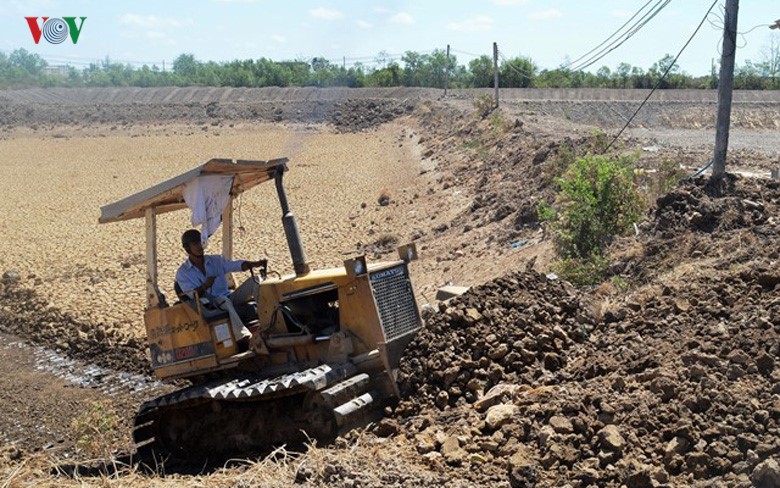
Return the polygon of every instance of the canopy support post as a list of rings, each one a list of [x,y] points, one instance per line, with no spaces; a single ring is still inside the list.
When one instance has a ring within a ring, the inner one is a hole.
[[[146,295],[148,308],[152,308],[159,307],[160,303],[159,291],[157,285],[157,259],[156,236],[156,216],[154,208],[147,208],[145,211],[146,251],[146,263],[147,267],[146,280]]]
[[[233,202],[234,198],[232,194],[222,213],[222,256],[228,260],[232,260],[233,250]],[[232,273],[228,273],[227,276],[228,284],[229,288],[236,289],[236,283]]]
[[[233,198],[232,195],[222,212],[222,254],[225,259],[232,260],[233,248]]]

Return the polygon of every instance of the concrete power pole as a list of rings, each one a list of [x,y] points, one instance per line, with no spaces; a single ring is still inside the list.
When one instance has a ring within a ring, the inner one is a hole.
[[[721,65],[718,86],[718,108],[715,149],[714,153],[712,178],[717,178],[724,174],[728,144],[732,97],[733,85],[733,78],[736,49],[737,19],[739,0],[727,0],[725,12]]]
[[[446,51],[445,78],[444,95],[446,98],[447,94],[449,81],[449,68],[450,64],[449,62],[450,58],[449,53],[450,55],[450,46],[448,43]]]
[[[499,82],[498,59],[498,49],[497,44],[495,41],[493,44],[493,56],[494,78],[494,85],[495,89],[494,102],[495,108],[499,108]]]

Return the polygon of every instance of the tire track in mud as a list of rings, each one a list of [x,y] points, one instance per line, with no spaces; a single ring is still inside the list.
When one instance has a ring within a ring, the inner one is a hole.
[[[38,346],[31,346],[19,341],[8,343],[8,347],[13,347],[22,349],[31,354],[35,362],[35,369],[51,374],[63,380],[70,385],[85,388],[91,388],[111,396],[123,393],[135,393],[161,391],[165,388],[164,384],[147,376],[121,371],[116,371],[93,364],[69,358],[53,350]]]

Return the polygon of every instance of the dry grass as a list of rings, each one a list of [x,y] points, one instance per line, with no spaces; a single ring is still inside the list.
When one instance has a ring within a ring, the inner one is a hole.
[[[280,447],[265,458],[256,461],[238,460],[232,461],[211,473],[193,476],[172,474],[149,474],[134,466],[120,465],[115,459],[107,462],[112,473],[98,476],[90,476],[66,473],[55,460],[45,455],[39,454],[28,457],[18,462],[0,467],[0,488],[81,486],[126,487],[155,487],[184,486],[213,487],[238,486],[288,486],[293,484],[297,470],[304,461],[313,462],[317,448],[313,448],[306,454],[291,453]],[[86,460],[82,463],[86,466],[93,466],[105,461],[93,460]]]
[[[158,474],[150,474],[134,466],[120,465],[115,459],[106,462],[109,468],[114,464],[116,468],[111,475],[90,476],[67,474],[54,459],[44,453],[26,457],[21,461],[0,465],[0,488],[100,486],[114,488],[148,488],[181,486],[210,488],[223,487],[247,487],[342,486],[353,483],[363,486],[402,486],[408,482],[416,485],[441,484],[439,477],[445,474],[447,479],[465,475],[450,468],[446,473],[440,461],[430,461],[415,455],[414,450],[404,439],[380,439],[366,433],[353,433],[349,442],[342,438],[337,441],[336,447],[322,448],[311,443],[303,453],[288,451],[282,446],[261,459],[253,461],[240,459],[230,460],[222,467],[207,474],[194,475],[166,474],[163,467]],[[96,466],[95,459],[82,462],[84,466]]]

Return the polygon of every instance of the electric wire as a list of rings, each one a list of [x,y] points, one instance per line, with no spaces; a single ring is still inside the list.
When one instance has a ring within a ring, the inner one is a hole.
[[[502,67],[506,66],[513,71],[522,77],[530,81],[533,77],[521,71],[513,66],[506,58],[500,50],[498,50],[498,54],[502,61]]]
[[[623,35],[622,39],[605,47],[593,56],[585,61],[575,66],[571,69],[575,71],[580,71],[596,63],[602,59],[608,54],[620,47],[629,39],[649,23],[669,2],[668,1],[658,5],[658,7],[641,18],[640,21],[633,25],[630,30]]]
[[[723,17],[713,11],[707,19],[708,22],[715,31],[722,31],[724,26],[724,22]],[[716,19],[712,21],[709,17],[713,17]]]
[[[605,56],[621,46],[643,28],[667,6],[671,3],[671,0],[660,0],[650,11],[645,14],[635,23],[631,27],[628,31],[623,34],[621,38],[606,46],[589,58],[579,64],[575,63],[571,63],[563,69],[570,69],[573,71],[580,71],[596,63],[605,57]]]
[[[583,56],[572,62],[562,67],[561,69],[570,69],[573,71],[580,71],[596,63],[608,54],[621,46],[630,38],[645,26],[664,8],[669,4],[671,0],[659,0],[652,8],[645,13],[623,33],[616,39],[599,50],[591,50],[591,52],[598,51],[590,57]],[[625,24],[609,38],[616,36],[626,25]],[[644,7],[634,15],[638,15]],[[607,42],[603,42],[598,46],[602,46]]]
[[[759,24],[755,26],[748,30],[743,32],[739,32],[739,34],[744,35],[748,34],[753,31],[762,27],[770,27],[775,24]]]
[[[674,66],[681,55],[699,31],[703,24],[705,23],[710,12],[720,0],[715,0],[694,31],[677,54],[673,61],[669,65],[644,100],[609,144],[602,153],[606,153],[614,144],[631,123],[663,81]]]
[[[478,54],[453,48],[451,46],[451,52],[453,52],[470,56],[479,57],[486,56],[490,56],[486,54]]]
[[[574,65],[598,49],[615,36],[643,10],[654,0],[649,0],[622,25],[612,34],[599,44],[583,55],[560,68],[561,69],[566,69],[570,66]]]

